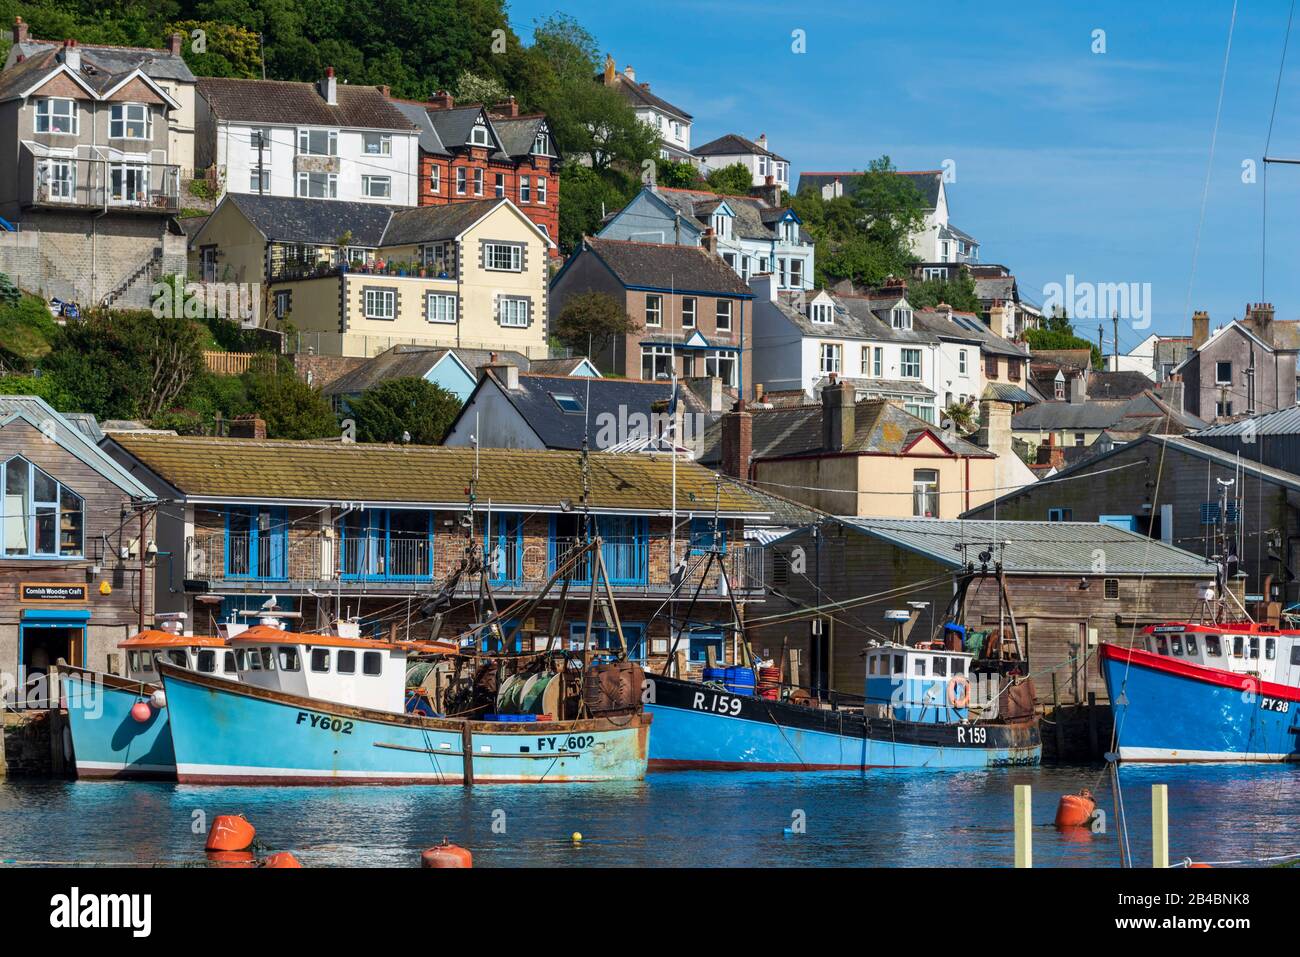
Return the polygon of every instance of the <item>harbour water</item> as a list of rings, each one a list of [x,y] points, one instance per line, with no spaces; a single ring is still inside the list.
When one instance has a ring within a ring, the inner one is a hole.
[[[306,866],[417,866],[419,851],[446,838],[471,849],[478,867],[575,866],[884,866],[999,867],[1012,862],[1012,784],[1034,787],[1034,866],[1119,866],[1119,841],[1109,774],[1103,767],[1046,767],[993,772],[884,771],[806,774],[688,772],[652,774],[643,782],[613,785],[353,788],[204,787],[142,782],[9,781],[0,783],[0,857],[5,863],[150,864],[186,865],[200,862],[207,825],[216,814],[244,812],[268,849],[292,851]],[[1238,861],[1295,852],[1294,802],[1300,791],[1300,768],[1294,766],[1130,767],[1120,773],[1135,865],[1150,865],[1150,785],[1169,784],[1171,860]],[[1106,833],[1059,832],[1051,825],[1057,799],[1084,786],[1092,789],[1107,817]]]

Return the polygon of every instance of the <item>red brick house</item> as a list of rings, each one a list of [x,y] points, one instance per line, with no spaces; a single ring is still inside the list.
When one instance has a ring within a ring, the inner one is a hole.
[[[492,197],[509,198],[554,242],[559,230],[559,157],[552,141],[546,116],[540,114],[520,115],[514,97],[491,109],[481,105],[456,106],[451,95],[442,91],[428,102],[392,101],[420,130],[419,144],[420,164],[419,205],[440,205]]]

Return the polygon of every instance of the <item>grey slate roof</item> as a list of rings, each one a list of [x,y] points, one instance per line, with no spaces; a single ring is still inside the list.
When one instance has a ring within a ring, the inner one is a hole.
[[[996,334],[975,314],[954,311],[951,318],[935,309],[915,309],[913,324],[943,339],[957,339],[978,342],[982,353],[1026,359],[1030,357],[1028,349]]]
[[[1190,433],[1190,437],[1204,436],[1209,437],[1250,435],[1262,436],[1271,435],[1291,435],[1300,434],[1300,405],[1216,425]]]
[[[1016,431],[1048,431],[1078,429],[1093,429],[1104,430],[1118,427],[1127,419],[1131,427],[1137,420],[1159,419],[1161,431],[1176,433],[1203,427],[1204,423],[1188,413],[1171,408],[1148,389],[1142,393],[1125,400],[1089,400],[1073,403],[1066,401],[1044,401],[1025,409],[1012,417],[1012,429]]]
[[[638,83],[629,79],[622,73],[615,73],[614,88],[630,102],[633,107],[649,107],[689,122],[693,118],[690,114],[651,92],[649,83]],[[602,82],[603,74],[596,74],[596,82]]]
[[[491,360],[492,353],[488,350],[427,347],[412,345],[396,345],[369,359],[330,382],[322,390],[325,395],[358,395],[383,382],[398,378],[415,377],[423,378],[433,367],[449,353],[454,353],[472,373]],[[529,359],[521,353],[500,350],[497,354],[498,361],[511,363],[523,370],[529,369]]]
[[[785,158],[738,134],[726,134],[691,150],[692,154],[696,156],[735,155],[764,155],[787,163]]]
[[[502,197],[436,206],[407,207],[373,203],[227,193],[222,202],[232,202],[269,241],[336,245],[341,232],[351,230],[351,245],[368,247],[410,245],[453,238],[497,206],[509,202]]]
[[[576,356],[577,357],[536,359],[530,361],[527,370],[535,374],[544,375],[572,376],[578,367],[583,363],[588,361],[586,357]]]
[[[1087,390],[1089,398],[1102,399],[1110,399],[1131,398],[1150,388],[1152,384],[1150,379],[1142,373],[1134,370],[1111,371],[1090,371],[1087,381]]]
[[[490,117],[490,123],[494,128],[505,154],[516,159],[531,154],[539,131],[548,126],[546,117],[541,115],[513,117]]]
[[[1204,558],[1140,534],[1102,523],[969,520],[902,519],[842,517],[835,519],[843,525],[930,558],[953,569],[962,566],[962,552],[958,546],[968,543],[967,557],[977,562],[978,553],[992,544],[995,560],[1001,560],[1008,573],[1095,576],[1095,550],[1104,549],[1107,576],[1150,575],[1203,577],[1214,573],[1214,566]]]
[[[439,137],[436,127],[431,118],[427,104],[390,99],[391,105],[405,115],[419,131],[418,144],[421,151],[432,155],[449,156],[450,152],[446,148]]]
[[[711,254],[701,247],[612,240],[588,237],[577,255],[595,254],[624,286],[679,290],[752,299],[753,294],[748,285],[719,257]]]
[[[894,306],[906,297],[896,294],[883,294],[868,296],[835,295],[836,303],[866,326],[876,330],[870,337],[894,340],[903,342],[934,343],[938,341],[937,336],[915,323],[915,310],[913,310],[913,329],[894,329],[888,317]]]
[[[772,207],[759,197],[723,195],[706,191],[663,187],[653,187],[653,193],[702,230],[709,227],[711,215],[724,201],[734,214],[732,227],[736,238],[770,241],[776,238],[775,224],[786,214],[787,207]],[[809,241],[801,229],[801,240]]]
[[[151,79],[193,83],[195,79],[182,57],[171,55],[167,49],[157,49],[78,44],[82,62],[79,78],[94,90],[101,93],[113,87],[125,76],[138,69]],[[61,62],[62,42],[30,39],[11,48],[9,54],[10,68],[0,74],[0,99],[7,98],[32,85],[57,69]],[[16,58],[20,55],[26,58],[20,64]]]
[[[205,77],[198,81],[197,90],[220,120],[235,122],[255,122],[312,125],[414,132],[416,125],[391,103],[379,87],[337,83],[337,106],[328,105],[316,83],[291,81]]]

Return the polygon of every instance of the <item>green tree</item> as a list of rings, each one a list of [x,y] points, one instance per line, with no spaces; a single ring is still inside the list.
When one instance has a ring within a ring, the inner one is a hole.
[[[293,374],[291,367],[284,367],[273,373],[248,371],[242,377],[247,392],[250,408],[266,421],[268,438],[303,439],[338,437],[340,431],[336,417],[319,390],[310,386]]]
[[[748,195],[752,187],[753,175],[749,168],[739,162],[712,171],[705,177],[709,187],[713,192],[732,195]]]
[[[704,189],[709,188],[709,184],[703,180],[697,167],[688,161],[676,162],[659,158],[656,162],[656,181],[657,185],[669,188],[696,189]]]
[[[356,439],[366,442],[402,442],[407,434],[410,442],[421,445],[439,445],[463,404],[455,394],[422,378],[404,377],[383,382],[349,402],[350,413],[356,424]]]
[[[78,411],[76,398],[63,389],[56,379],[50,376],[9,375],[0,377],[0,395],[34,395],[43,399],[59,412]]]
[[[937,278],[927,279],[913,279],[908,284],[908,300],[916,308],[931,308],[940,303],[948,303],[955,311],[979,314],[982,308],[976,291],[974,279],[968,271],[963,269],[956,279]]]
[[[182,53],[187,64],[197,76],[248,78],[260,78],[262,74],[261,44],[257,33],[234,24],[213,20],[180,20],[169,25],[168,31],[182,34]]]
[[[554,321],[553,334],[566,346],[576,351],[589,355],[600,354],[615,337],[636,332],[640,327],[627,313],[623,303],[603,292],[589,292],[576,295],[569,299]]]

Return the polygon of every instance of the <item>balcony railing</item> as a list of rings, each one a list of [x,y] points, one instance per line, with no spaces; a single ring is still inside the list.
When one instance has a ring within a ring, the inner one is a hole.
[[[380,251],[355,247],[275,244],[268,251],[268,276],[271,281],[293,281],[339,275],[345,273],[391,277],[438,279],[456,279],[456,259],[454,253],[425,260],[401,260],[387,257]]]
[[[459,561],[462,545],[423,537],[372,539],[260,534],[231,535],[212,530],[186,539],[185,578],[215,590],[246,591],[273,584],[279,591],[318,589],[410,591],[438,587]],[[668,562],[668,543],[663,540],[606,539],[602,553],[612,587],[620,594],[667,596],[674,588],[668,571],[685,563],[685,582],[678,594],[687,601],[700,585],[706,558],[685,539],[677,541],[673,560]],[[579,539],[559,538],[538,543],[534,540],[523,546],[489,547],[487,557],[490,587],[501,594],[522,595],[534,594],[582,543]],[[733,592],[750,596],[763,592],[766,551],[756,544],[728,542],[722,557]],[[716,563],[704,578],[701,595],[713,598],[728,592]],[[569,581],[574,586],[590,585],[594,556],[586,555],[572,571]],[[463,579],[459,587],[464,594],[476,594],[480,585],[476,577]]]
[[[174,214],[180,211],[180,171],[179,166],[126,159],[78,158],[63,156],[40,156],[25,147],[20,154],[19,189],[23,204],[48,208],[99,209]]]

